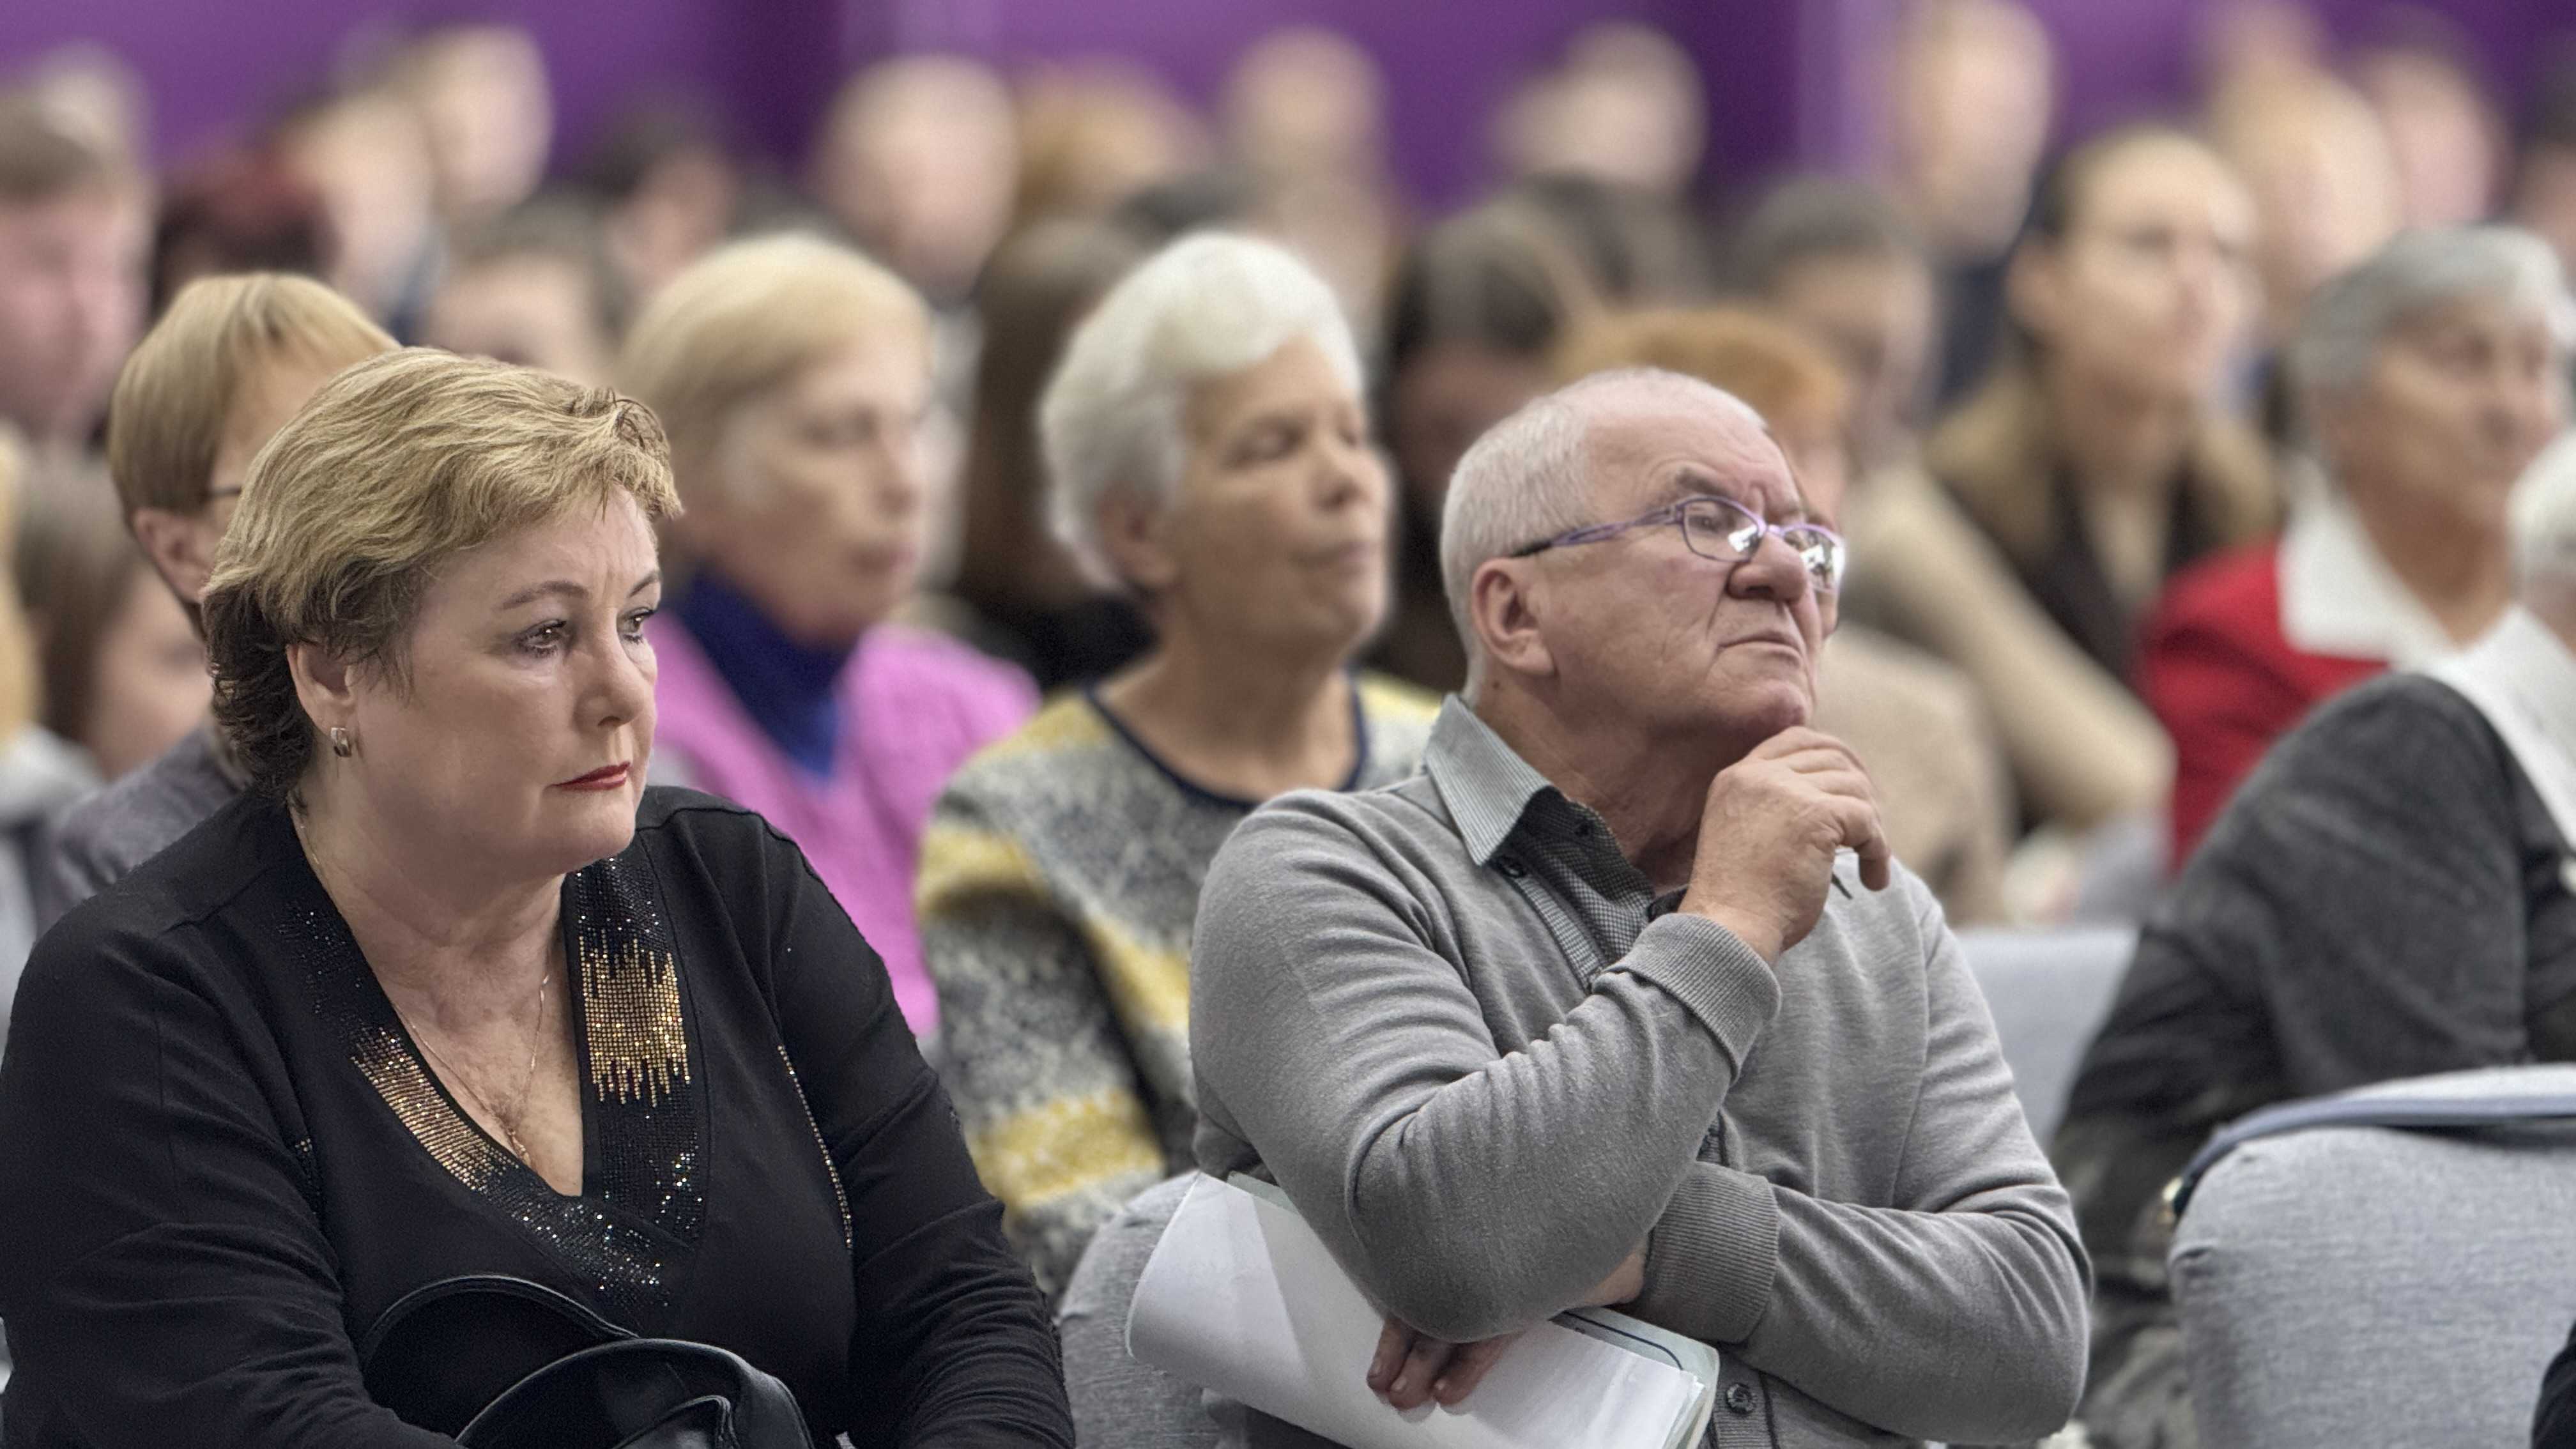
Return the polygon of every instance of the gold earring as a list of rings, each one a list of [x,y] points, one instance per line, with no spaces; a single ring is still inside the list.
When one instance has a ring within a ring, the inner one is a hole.
[[[352,737],[346,727],[334,726],[328,729],[327,733],[331,750],[335,756],[346,759],[353,756],[355,752]]]

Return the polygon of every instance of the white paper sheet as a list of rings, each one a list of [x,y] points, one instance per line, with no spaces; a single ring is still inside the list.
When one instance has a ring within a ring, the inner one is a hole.
[[[1133,1357],[1354,1449],[1668,1449],[1700,1402],[1706,1387],[1691,1374],[1549,1322],[1521,1335],[1464,1405],[1452,1412],[1433,1405],[1401,1415],[1370,1392],[1364,1377],[1384,1320],[1295,1212],[1210,1177],[1195,1182],[1140,1279],[1127,1331]]]

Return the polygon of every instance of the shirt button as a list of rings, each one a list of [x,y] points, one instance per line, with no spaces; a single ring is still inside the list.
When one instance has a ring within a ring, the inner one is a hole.
[[[1728,1384],[1724,1397],[1727,1408],[1737,1416],[1750,1416],[1756,1407],[1756,1394],[1750,1386],[1741,1382]]]
[[[1506,858],[1497,862],[1497,868],[1509,878],[1518,879],[1525,877],[1528,869],[1516,860]]]

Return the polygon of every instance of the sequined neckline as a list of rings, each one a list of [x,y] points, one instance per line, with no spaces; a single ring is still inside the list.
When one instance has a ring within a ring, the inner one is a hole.
[[[430,1071],[319,880],[303,870],[304,899],[282,925],[318,1016],[345,1043],[352,1066],[421,1148],[468,1193],[513,1219],[600,1298],[613,1317],[642,1330],[663,1316],[704,1229],[706,1106],[684,971],[651,866],[632,850],[566,877],[562,895],[562,936],[572,975],[571,1003],[583,1098],[583,1178],[580,1194],[564,1195],[476,1124]]]

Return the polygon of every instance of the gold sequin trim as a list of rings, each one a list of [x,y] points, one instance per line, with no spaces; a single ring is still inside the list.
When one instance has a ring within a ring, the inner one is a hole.
[[[504,1168],[496,1149],[474,1129],[461,1111],[450,1108],[423,1067],[392,1031],[377,1026],[361,1029],[353,1045],[352,1060],[405,1127],[440,1164],[471,1191],[485,1191]]]
[[[579,948],[580,987],[583,993],[592,1092],[597,1099],[626,1103],[640,1096],[648,1106],[657,1105],[691,1074],[675,959],[629,939],[614,947],[584,939]]]

